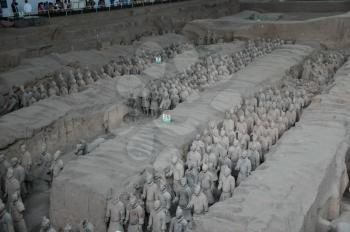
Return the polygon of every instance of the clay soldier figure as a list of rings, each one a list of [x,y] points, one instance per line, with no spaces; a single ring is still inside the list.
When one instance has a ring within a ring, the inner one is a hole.
[[[61,96],[65,96],[69,94],[69,90],[68,92],[67,86],[61,86],[59,94]]]
[[[193,215],[201,215],[207,212],[208,210],[208,203],[207,198],[203,192],[202,193],[201,188],[198,184],[195,188],[194,194],[192,194],[192,196],[187,208],[192,209],[193,209]]]
[[[231,169],[226,166],[225,165],[223,172],[224,172],[222,177],[220,180],[218,188],[220,190],[222,190],[222,192],[220,196],[220,201],[224,201],[224,200],[229,198],[232,197],[235,187],[235,180],[233,176],[231,174]]]
[[[214,199],[213,192],[214,186],[212,174],[208,171],[208,166],[205,164],[203,164],[201,173],[199,175],[199,182],[204,194],[206,195],[208,202],[209,205],[213,204],[215,200]]]
[[[20,91],[20,97],[19,95],[20,103],[21,107],[25,107],[29,106],[30,93],[27,91],[25,89],[23,85],[22,85],[19,87]]]
[[[193,140],[192,145],[193,146],[194,146],[196,150],[200,152],[200,154],[204,154],[205,150],[204,142],[201,139],[201,138],[200,134],[197,134],[195,139]]]
[[[67,82],[65,78],[63,77],[62,73],[59,73],[57,77],[57,82],[62,89],[63,86],[67,88]]]
[[[218,180],[218,170],[219,172],[218,163],[218,158],[216,154],[212,152],[210,152],[208,159],[208,171],[211,173],[213,182],[214,182],[216,186],[216,184]]]
[[[199,167],[201,164],[201,160],[202,158],[200,153],[196,150],[196,146],[191,146],[191,148],[190,152],[188,152],[187,156],[186,165],[189,167],[194,166]]]
[[[193,193],[194,190],[194,188],[198,183],[198,176],[199,176],[197,164],[196,163],[192,163],[185,172],[185,174],[187,181],[188,185]]]
[[[5,194],[5,185],[7,177],[7,171],[9,167],[11,167],[10,163],[6,160],[5,161],[5,156],[2,154],[0,154],[0,198],[4,192]]]
[[[86,155],[88,152],[88,146],[85,140],[81,139],[77,145],[76,144],[76,148],[74,154],[77,155]]]
[[[150,96],[149,96],[150,94],[148,89],[146,87],[142,92],[141,106],[142,106],[143,113],[148,116],[149,115],[150,105]]]
[[[234,166],[237,162],[242,153],[242,150],[238,140],[236,139],[235,139],[232,146],[229,147],[228,152],[228,156],[231,160],[231,161]]]
[[[239,122],[237,124],[237,129],[240,133],[244,134],[247,133],[247,125],[246,123],[243,115],[242,114],[239,118]]]
[[[34,101],[39,101],[41,99],[40,94],[40,93],[37,86],[33,86],[32,88],[32,92],[33,98],[36,100]]]
[[[169,109],[171,104],[171,99],[170,101],[169,96],[167,92],[165,92],[164,97],[163,97],[159,107],[160,111],[163,112],[164,110],[168,110]]]
[[[76,81],[77,80],[73,77],[72,77],[69,84],[69,92],[68,90],[69,94],[79,93],[78,92],[80,91],[78,90],[79,88]]]
[[[170,97],[171,101],[171,109],[177,108],[176,107],[180,102],[180,98],[178,94],[173,93],[173,95],[172,93]]]
[[[84,79],[87,85],[90,85],[94,83],[94,81],[91,75],[90,69],[89,71],[87,67],[84,77]]]
[[[227,135],[226,134],[225,129],[224,131],[223,127],[220,133],[220,142],[222,146],[225,150],[228,150],[229,146],[229,139]]]
[[[52,180],[52,182],[54,178],[58,176],[61,171],[63,170],[63,165],[64,167],[63,161],[60,159],[59,158],[61,154],[61,153],[58,149],[54,155],[54,159],[50,168],[50,171]]]
[[[225,130],[227,136],[229,137],[231,143],[233,140],[235,125],[234,121],[231,119],[230,114],[231,113],[227,112],[225,114],[225,118],[223,122],[223,126]]]
[[[82,73],[81,75],[80,69],[77,69],[76,72],[76,76],[77,84],[78,84],[80,88],[85,87],[87,85],[83,78]]]
[[[277,141],[279,137],[279,132],[277,127],[275,123],[272,121],[270,124],[270,128],[268,128],[268,132],[270,136],[272,139],[272,144],[275,144]]]
[[[24,143],[20,148],[22,153],[21,165],[22,165],[25,171],[25,185],[27,190],[28,190],[32,183],[32,161],[31,154],[27,151],[26,146]]]
[[[248,157],[251,162],[253,172],[260,164],[260,161],[261,159],[258,151],[257,151],[255,146],[252,146],[248,151]]]
[[[203,132],[203,141],[207,146],[212,144],[213,143],[212,138],[209,134],[208,128],[207,130],[206,128]]]
[[[58,96],[59,94],[59,87],[58,89],[57,85],[55,81],[52,81],[49,86],[48,92],[49,96],[50,97],[54,96]]]
[[[73,232],[73,227],[72,229],[71,225],[67,224],[66,225],[63,230],[63,232]]]
[[[243,151],[242,155],[238,161],[235,169],[239,171],[238,177],[237,180],[237,185],[238,185],[244,180],[251,174],[251,163],[247,156],[247,151]]]
[[[50,220],[46,217],[44,216],[42,220],[40,232],[56,232],[56,230],[52,227],[51,226]]]
[[[171,195],[167,189],[167,186],[163,184],[161,184],[160,188],[160,192],[159,196],[162,208],[166,216],[166,224],[168,224],[169,223],[171,219],[170,215],[170,211],[172,199]]]
[[[40,95],[40,99],[42,99],[42,100],[47,98],[48,96],[47,90],[46,89],[43,84],[41,84],[39,85]]]
[[[184,218],[182,209],[179,206],[176,211],[176,216],[173,218],[172,218],[169,230],[169,232],[185,232],[187,231],[187,227],[188,223],[186,219]]]
[[[11,112],[18,109],[20,106],[18,97],[14,92],[13,88],[10,88],[9,91],[8,98],[6,103],[3,107],[4,112],[6,113]]]
[[[142,199],[145,200],[146,204],[146,211],[149,215],[153,209],[154,201],[159,199],[158,194],[158,187],[156,183],[154,183],[154,181],[153,174],[148,174],[147,177],[147,179],[143,189]]]
[[[129,203],[130,204],[127,210],[126,215],[126,223],[128,223],[128,232],[141,232],[143,231],[142,227],[144,223],[144,212],[143,208],[139,205],[137,200],[135,196],[131,196]]]
[[[159,94],[157,90],[156,89],[153,93],[152,91],[151,102],[150,108],[151,112],[151,116],[154,117],[158,116],[159,106],[158,102],[159,100]]]
[[[12,216],[14,227],[16,232],[27,232],[27,229],[25,221],[23,216],[25,209],[24,205],[19,195],[19,192],[15,192],[12,196],[12,201],[10,205],[10,211]]]
[[[15,232],[11,215],[6,211],[6,208],[4,204],[0,198],[0,231],[3,232]]]
[[[258,136],[255,134],[253,134],[253,141],[249,143],[249,147],[251,148],[254,147],[258,152],[260,156],[261,159],[262,153],[262,148],[260,142],[258,140]]]
[[[27,193],[27,191],[25,185],[25,178],[26,180],[25,172],[24,168],[20,165],[17,158],[15,157],[14,156],[11,160],[14,176],[18,181],[20,185],[20,191],[23,198],[24,198]]]
[[[14,172],[13,168],[8,168],[7,173],[7,177],[5,185],[5,197],[7,197],[7,203],[9,204],[13,201],[12,198],[13,194],[16,192],[20,192],[20,185],[19,181],[15,178],[14,173]]]
[[[84,219],[81,223],[81,227],[80,232],[94,232],[94,228],[93,224],[86,219]]]
[[[211,136],[218,135],[219,132],[218,131],[217,126],[215,122],[216,121],[211,121],[208,123],[209,133]]]
[[[181,186],[176,193],[176,196],[173,202],[176,203],[178,203],[178,207],[179,207],[182,209],[185,219],[189,221],[191,220],[191,210],[187,208],[191,198],[191,190],[188,186],[187,184],[187,180],[185,177],[180,180]]]
[[[93,70],[92,73],[92,77],[95,82],[99,81],[101,78],[97,71]]]
[[[173,178],[173,191],[176,192],[180,186],[180,181],[184,176],[184,166],[182,161],[175,155],[174,155],[171,160],[171,164],[170,171],[165,175],[168,177],[172,176]]]
[[[40,157],[40,159],[38,165],[41,166],[41,178],[46,181],[50,183],[51,181],[50,170],[52,162],[52,158],[51,154],[47,152],[47,147],[45,142],[42,146],[42,151]]]
[[[165,232],[167,227],[166,224],[166,215],[162,207],[161,208],[161,203],[159,200],[155,200],[157,201],[154,201],[154,208],[150,215],[148,225],[147,227],[148,231],[157,232]]]
[[[116,195],[108,202],[107,207],[106,216],[105,220],[108,226],[108,231],[106,232],[113,232],[117,231],[124,232],[123,224],[125,219],[126,210],[123,202],[119,199],[117,195]]]

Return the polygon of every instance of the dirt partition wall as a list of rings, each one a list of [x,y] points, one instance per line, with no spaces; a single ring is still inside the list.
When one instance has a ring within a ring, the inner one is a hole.
[[[240,2],[240,8],[243,12],[243,10],[253,10],[263,12],[307,12],[320,13],[327,12],[325,13],[334,12],[343,12],[350,11],[350,1],[313,1],[315,0],[309,1],[290,1],[278,2],[276,1],[272,2],[250,1],[244,0]]]
[[[206,35],[214,33],[216,37],[229,40],[236,37],[241,38],[255,38],[259,37],[268,38],[272,38],[277,37],[282,39],[295,41],[298,43],[307,44],[315,46],[322,46],[328,48],[347,48],[350,44],[350,13],[345,14],[299,21],[258,21],[238,19],[234,17],[225,17],[218,19],[196,20],[189,23],[184,27],[183,32],[188,38],[195,41],[202,40]]]
[[[238,0],[192,0],[168,4],[164,4],[103,12],[52,18],[49,21],[49,25],[37,27],[1,29],[0,34],[0,60],[6,61],[0,63],[0,71],[18,65],[22,58],[35,57],[54,52],[57,53],[63,53],[74,50],[84,50],[98,48],[111,44],[128,44],[132,41],[145,35],[166,33],[172,31],[180,31],[183,26],[188,22],[195,19],[206,18],[216,18],[235,13],[239,11],[239,5]]]
[[[52,154],[59,149],[63,152],[72,150],[76,144],[80,139],[84,139],[88,141],[106,133],[106,130],[117,127],[121,123],[124,116],[128,111],[121,98],[117,93],[115,86],[115,79],[110,80],[101,80],[92,87],[82,92],[62,97],[51,97],[36,103],[30,107],[26,107],[3,116],[0,121],[0,152],[5,154],[7,160],[14,156],[21,157],[20,146],[25,143],[32,156],[34,163],[39,158],[43,142],[47,144],[48,151]]]

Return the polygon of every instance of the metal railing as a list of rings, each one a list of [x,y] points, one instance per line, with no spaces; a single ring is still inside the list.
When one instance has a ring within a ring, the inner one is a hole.
[[[24,14],[23,12],[19,12],[19,15],[15,16],[7,17],[8,20],[13,20],[31,18],[38,16],[51,18],[52,17],[61,16],[65,16],[77,14],[92,13],[96,13],[102,11],[107,11],[118,10],[128,8],[133,8],[146,6],[153,5],[170,3],[184,1],[189,1],[187,0],[141,0],[123,1],[119,1],[113,2],[107,5],[101,4],[102,0],[101,0],[93,5],[90,4],[85,0],[81,1],[71,1],[67,7],[58,7],[54,4],[46,6],[50,9],[44,9],[40,10],[36,13]]]

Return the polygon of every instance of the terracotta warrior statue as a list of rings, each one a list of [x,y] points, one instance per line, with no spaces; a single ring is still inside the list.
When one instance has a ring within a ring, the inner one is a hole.
[[[6,210],[5,204],[0,200],[0,231],[3,232],[15,232],[11,215]]]
[[[182,209],[179,206],[176,211],[176,216],[171,220],[170,229],[169,227],[169,232],[185,232],[187,231],[187,227],[188,223],[186,219],[184,218]]]
[[[8,168],[7,173],[7,177],[5,185],[5,197],[9,198],[7,200],[8,204],[9,204],[14,201],[13,200],[12,197],[14,193],[19,192],[20,192],[20,182],[16,179],[14,175],[14,171],[13,168]]]
[[[220,180],[218,188],[220,190],[222,190],[222,192],[220,196],[220,201],[223,201],[231,197],[232,197],[235,187],[235,180],[233,176],[231,174],[231,169],[226,166],[223,171],[224,173],[221,179]]]
[[[73,232],[73,229],[71,225],[67,224],[66,225],[63,230],[63,232]]]
[[[44,216],[42,220],[40,232],[56,232],[56,231],[52,226],[51,228],[51,223],[49,219],[48,218]]]
[[[201,173],[199,175],[199,183],[202,189],[204,194],[206,195],[208,202],[209,206],[210,205],[214,203],[214,199],[213,192],[215,186],[214,185],[212,174],[208,171],[208,166],[205,164],[203,164]]]
[[[171,205],[172,201],[172,197],[168,190],[166,185],[165,184],[161,184],[160,187],[160,191],[159,196],[161,204],[161,206],[166,216],[166,224],[168,224],[169,223],[171,219],[170,214]]]
[[[22,196],[24,198],[27,193],[27,191],[25,185],[25,181],[26,177],[24,168],[22,167],[18,161],[18,159],[17,157],[13,157],[11,160],[11,162],[13,170],[14,176],[18,181],[19,182]]]
[[[239,171],[239,172],[237,180],[237,185],[238,185],[251,174],[251,163],[248,157],[247,151],[243,151],[242,155],[238,161],[235,169]]]
[[[154,201],[159,199],[158,192],[158,187],[156,183],[154,183],[154,178],[153,174],[148,174],[147,172],[146,182],[144,185],[142,197],[143,201],[144,199],[146,203],[146,211],[149,215],[153,209]]]
[[[159,200],[155,200],[157,201],[154,201],[154,208],[150,215],[147,228],[149,230],[147,231],[158,232],[165,232],[167,227],[166,224],[166,216],[164,211],[162,207],[161,208],[161,203]]]
[[[203,192],[202,193],[201,188],[198,184],[195,188],[194,192],[188,205],[187,208],[192,209],[193,209],[193,214],[196,215],[201,215],[207,212],[208,210],[208,203],[207,198]]]
[[[27,229],[25,221],[23,216],[25,209],[24,205],[20,197],[19,192],[15,192],[12,196],[12,201],[10,205],[10,210],[12,217],[14,225],[15,231],[18,232],[27,232]]]
[[[27,151],[25,143],[20,147],[22,155],[21,160],[21,164],[23,167],[25,171],[25,175],[26,177],[25,181],[26,189],[28,190],[32,182],[32,159],[31,154]]]
[[[144,212],[144,210],[139,204],[136,197],[135,196],[131,196],[129,203],[129,207],[127,209],[126,215],[126,219],[125,223],[128,223],[128,232],[143,232],[143,226],[145,217]]]
[[[94,232],[94,228],[93,224],[86,219],[84,219],[81,223],[81,227],[80,232]]]
[[[178,207],[182,209],[185,219],[189,221],[191,220],[191,210],[188,208],[187,207],[190,201],[191,197],[191,190],[187,184],[187,179],[184,177],[183,177],[180,182],[181,185],[179,189],[177,190],[175,199],[173,201],[174,203],[178,203]]]
[[[167,173],[166,174],[167,177],[173,177],[173,191],[176,192],[180,186],[180,181],[184,176],[184,165],[181,159],[180,159],[175,155],[174,155],[171,160],[171,166],[169,172]]]
[[[50,168],[52,177],[52,180],[57,177],[62,170],[63,170],[63,165],[64,167],[63,161],[60,159],[59,158],[61,154],[61,153],[58,149],[54,155],[54,158],[52,164]]]
[[[108,224],[108,228],[107,232],[113,232],[117,231],[124,232],[123,224],[124,224],[126,214],[126,210],[124,204],[116,194],[108,203],[107,206],[105,221]]]

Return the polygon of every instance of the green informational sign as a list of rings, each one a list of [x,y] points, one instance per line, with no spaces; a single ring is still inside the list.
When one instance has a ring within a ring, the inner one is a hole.
[[[162,115],[162,119],[164,123],[171,123],[171,115],[168,113],[163,113]]]
[[[155,63],[157,64],[161,64],[161,56],[157,56],[156,58],[155,56]]]

